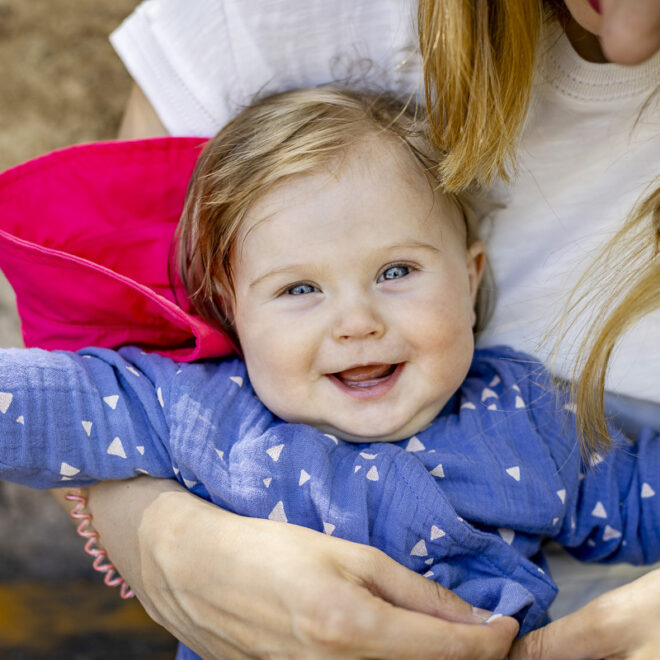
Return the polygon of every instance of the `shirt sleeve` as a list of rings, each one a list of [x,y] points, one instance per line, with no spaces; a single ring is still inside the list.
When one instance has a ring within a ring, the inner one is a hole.
[[[578,438],[574,408],[568,398],[568,393],[553,387],[549,377],[539,376],[528,380],[528,397],[537,404],[530,407],[536,426],[551,454],[562,486],[555,494],[565,508],[560,530],[553,538],[579,559],[585,561],[651,563],[660,559],[660,496],[655,494],[660,492],[660,433],[650,428],[643,428],[635,438],[628,438],[614,426],[610,428],[614,446],[608,453],[598,453],[583,459]]]
[[[616,444],[614,449],[606,454],[597,454],[591,457],[588,464],[582,466],[578,474],[577,496],[572,504],[572,511],[560,542],[576,557],[584,561],[625,562],[636,564],[648,564],[660,560],[660,496],[655,493],[660,492],[660,434],[649,427],[641,431],[635,441],[630,441],[619,434],[614,433]]]
[[[127,349],[123,355],[106,349],[88,349],[78,353],[48,352],[37,349],[8,349],[0,352],[0,478],[38,488],[87,485],[97,480],[123,479],[145,473],[159,477],[173,477],[173,471],[167,449],[168,423],[163,404],[163,391],[177,367],[175,363],[159,356],[143,357],[143,363],[152,365],[148,373],[129,358],[142,354],[136,349]]]
[[[412,0],[381,0],[377,3],[363,0],[276,0],[196,0],[190,4],[176,0],[148,0],[140,5],[110,37],[112,44],[134,79],[146,94],[167,129],[174,135],[212,135],[257,95],[334,82],[397,90],[402,94],[423,93],[423,88],[415,25],[416,2]]]

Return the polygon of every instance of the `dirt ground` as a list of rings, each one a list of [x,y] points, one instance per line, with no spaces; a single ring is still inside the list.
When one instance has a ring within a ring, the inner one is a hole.
[[[4,169],[51,150],[76,143],[113,138],[117,131],[131,83],[130,78],[108,41],[108,35],[138,4],[137,0],[0,0],[0,169]],[[86,573],[89,563],[81,553],[77,537],[70,534],[68,523],[48,495],[2,483],[0,487],[0,579],[19,574],[36,578]],[[19,325],[10,288],[3,278],[0,282],[0,346],[20,345]],[[48,553],[43,552],[44,538],[48,544]]]

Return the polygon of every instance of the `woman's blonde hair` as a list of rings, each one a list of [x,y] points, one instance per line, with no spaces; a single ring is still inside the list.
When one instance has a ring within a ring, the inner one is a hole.
[[[177,257],[181,277],[191,302],[198,314],[226,332],[238,346],[238,340],[231,321],[231,300],[226,300],[233,292],[233,279],[230,259],[240,227],[251,205],[274,186],[288,178],[317,171],[360,143],[366,135],[376,135],[400,144],[411,154],[427,177],[434,191],[443,192],[436,177],[443,154],[427,140],[424,113],[409,103],[389,94],[347,90],[335,87],[321,87],[281,93],[258,100],[244,110],[207,143],[198,160],[189,185],[184,209],[177,231]],[[467,246],[476,240],[478,222],[471,205],[464,204],[462,196],[448,194],[465,216]],[[486,281],[480,289],[476,307],[479,324],[485,323],[491,306],[490,288]]]
[[[440,167],[443,184],[447,190],[458,191],[475,184],[486,187],[497,177],[508,181],[514,168],[517,142],[527,114],[542,23],[548,17],[563,17],[565,8],[560,0],[418,0],[418,20],[420,47],[423,61],[425,89],[431,139],[447,154]]]
[[[584,451],[588,454],[609,449],[611,445],[604,409],[604,395],[607,371],[611,356],[618,340],[627,330],[648,313],[660,308],[660,189],[655,182],[645,197],[636,205],[626,223],[610,240],[575,286],[562,321],[569,324],[575,323],[578,317],[586,316],[591,322],[588,330],[582,340],[570,385],[571,397],[575,404],[578,429]],[[560,332],[566,327],[560,323]]]
[[[446,190],[459,191],[475,185],[486,187],[497,178],[509,181],[515,169],[517,142],[526,121],[537,58],[539,39],[544,21],[557,20],[564,25],[570,16],[563,0],[419,0],[418,18],[420,45],[424,67],[426,99],[430,137],[446,155],[440,166],[440,177]],[[591,324],[580,349],[571,386],[583,448],[587,452],[608,448],[611,443],[604,413],[604,394],[605,378],[613,348],[623,332],[642,317],[660,306],[660,264],[658,260],[658,206],[660,193],[656,189],[637,205],[629,219],[582,278],[568,300],[570,309],[559,324],[576,322],[578,314],[591,315]],[[592,288],[593,295],[581,295],[587,285]],[[601,310],[613,307],[611,313],[603,315]]]

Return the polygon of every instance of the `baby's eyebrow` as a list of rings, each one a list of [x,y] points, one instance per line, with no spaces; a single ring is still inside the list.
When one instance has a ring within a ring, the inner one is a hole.
[[[436,253],[442,252],[439,248],[429,243],[424,242],[415,240],[409,240],[411,241],[399,242],[387,246],[383,246],[383,251],[388,251],[396,249],[424,249],[432,251]]]
[[[414,240],[398,241],[394,243],[386,245],[379,246],[373,251],[383,255],[384,258],[388,258],[389,253],[396,250],[407,249],[426,250],[437,254],[441,252],[439,248],[429,243],[412,239]],[[306,263],[291,263],[270,270],[258,276],[249,284],[249,288],[253,288],[265,280],[273,276],[285,274],[291,274],[303,271],[307,272],[311,269],[317,268],[316,264]]]
[[[277,275],[291,273],[302,270],[308,269],[311,265],[300,263],[294,263],[272,269],[260,275],[249,284],[249,288],[253,288],[264,280]]]

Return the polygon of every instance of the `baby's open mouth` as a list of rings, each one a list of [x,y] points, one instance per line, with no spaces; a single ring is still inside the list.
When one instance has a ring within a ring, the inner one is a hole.
[[[368,388],[378,384],[390,377],[396,370],[399,364],[373,364],[355,367],[331,374],[335,378],[340,381],[343,385],[353,388]]]

